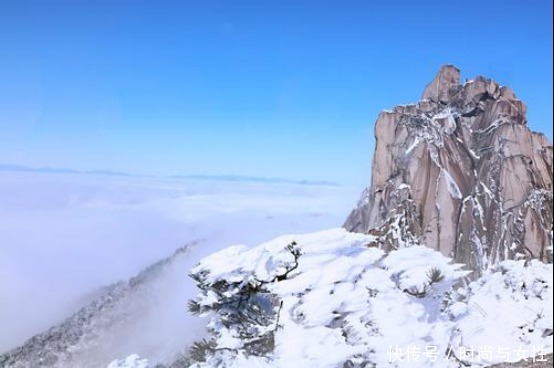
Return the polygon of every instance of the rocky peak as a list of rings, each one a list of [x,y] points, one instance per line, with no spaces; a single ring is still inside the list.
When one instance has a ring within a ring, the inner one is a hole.
[[[391,249],[421,242],[447,255],[479,272],[504,259],[536,258],[546,262],[552,262],[552,145],[544,135],[530,131],[526,125],[526,107],[508,87],[503,87],[491,79],[479,77],[460,85],[460,72],[455,66],[442,66],[435,79],[425,88],[422,101],[411,105],[398,106],[379,115],[375,125],[376,142],[371,183],[343,226],[350,231],[383,234],[381,248]]]
[[[452,65],[443,65],[440,69],[433,81],[427,85],[422,96],[422,100],[426,100],[426,99],[439,102],[448,103],[451,97],[456,91],[460,84],[460,70]]]

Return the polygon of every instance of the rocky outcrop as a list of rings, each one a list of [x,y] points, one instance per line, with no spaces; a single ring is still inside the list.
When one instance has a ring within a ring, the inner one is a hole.
[[[451,97],[455,95],[458,89],[460,82],[460,70],[450,64],[441,68],[438,74],[432,82],[426,87],[422,96],[422,100],[431,100],[446,103],[450,101]]]
[[[460,71],[452,65],[442,67],[433,81],[426,87],[421,101],[416,104],[400,106],[380,114],[375,125],[376,146],[374,155],[371,186],[364,191],[360,200],[345,222],[344,227],[351,231],[384,235],[380,246],[387,250],[420,241],[479,272],[502,260],[508,259],[533,258],[552,263],[552,145],[543,134],[530,131],[526,124],[526,107],[508,87],[501,86],[493,80],[482,77],[460,84]]]

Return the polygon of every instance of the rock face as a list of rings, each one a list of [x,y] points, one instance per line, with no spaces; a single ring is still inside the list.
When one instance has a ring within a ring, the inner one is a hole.
[[[432,100],[447,103],[450,101],[451,96],[455,95],[458,89],[460,82],[460,71],[456,67],[449,65],[442,67],[435,78],[426,88],[422,96],[422,100]]]
[[[350,231],[385,235],[379,246],[387,250],[398,247],[401,239],[408,243],[419,241],[467,265],[478,273],[505,259],[533,258],[552,263],[552,226],[553,203],[552,191],[553,173],[552,169],[553,147],[543,134],[530,131],[526,124],[526,107],[508,87],[502,87],[492,80],[480,76],[460,86],[460,72],[455,66],[442,66],[436,77],[425,89],[421,101],[416,104],[396,107],[379,115],[375,127],[376,146],[374,156],[371,186],[364,191],[360,200],[345,222],[344,227]]]

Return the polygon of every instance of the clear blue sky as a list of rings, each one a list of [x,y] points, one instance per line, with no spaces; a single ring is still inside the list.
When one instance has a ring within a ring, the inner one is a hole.
[[[552,137],[552,0],[447,1],[204,1],[33,1],[0,1],[0,163],[85,169],[108,169],[144,174],[227,174],[335,181],[362,186],[369,182],[370,159],[373,151],[373,124],[380,110],[417,100],[442,63],[453,63],[461,69],[463,78],[484,75],[511,86],[528,105],[529,126]]]

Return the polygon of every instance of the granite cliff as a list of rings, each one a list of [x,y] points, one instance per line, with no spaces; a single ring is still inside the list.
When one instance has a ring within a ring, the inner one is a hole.
[[[371,184],[363,193],[356,207],[347,218],[344,227],[350,231],[381,235],[378,246],[386,250],[395,249],[400,245],[420,242],[468,266],[479,273],[505,259],[538,259],[545,262],[552,262],[552,181],[552,145],[543,134],[531,131],[526,124],[526,106],[510,89],[482,76],[460,84],[460,70],[453,66],[447,65],[442,67],[432,82],[425,88],[421,100],[416,104],[400,106],[380,114],[375,125],[375,148]]]

